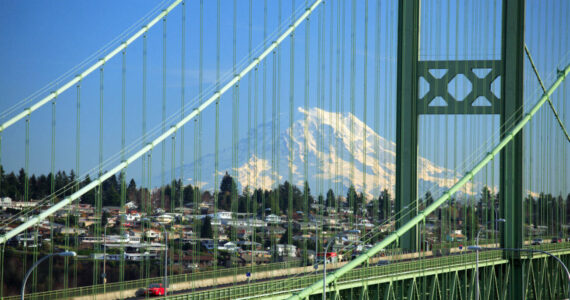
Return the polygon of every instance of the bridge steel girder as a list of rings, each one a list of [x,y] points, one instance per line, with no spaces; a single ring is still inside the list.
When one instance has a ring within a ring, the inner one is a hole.
[[[524,54],[525,0],[503,0],[502,41],[502,58],[504,70],[501,85],[501,139],[508,132],[509,128],[518,122],[523,116],[523,110]],[[523,173],[523,135],[519,132],[513,139],[501,152],[500,157],[500,212],[503,218],[507,220],[504,225],[504,232],[501,238],[501,248],[523,248],[523,197],[522,193]],[[503,255],[511,260],[512,270],[510,274],[510,287],[507,294],[507,298],[515,300],[524,298],[522,290],[525,275],[523,263],[520,259],[521,252],[516,251],[506,251]]]
[[[414,204],[417,198],[417,163],[418,141],[418,117],[417,112],[418,86],[417,73],[419,52],[420,0],[404,0],[399,2],[398,12],[397,79],[396,153],[396,169],[395,208],[397,213]],[[400,247],[412,251],[417,250],[417,225],[399,238]],[[407,214],[398,219],[396,224],[398,228],[413,218],[417,213],[417,207],[413,213]]]
[[[503,0],[502,35],[501,60],[427,61],[419,61],[420,9],[420,0],[403,0],[399,2],[398,13],[397,112],[396,135],[396,185],[395,206],[398,213],[409,207],[415,207],[418,196],[417,189],[418,115],[427,114],[501,114],[501,138],[505,137],[511,127],[522,118],[523,92],[523,79],[525,8],[525,0]],[[507,220],[500,245],[505,248],[521,248],[523,244],[523,221],[522,188],[523,169],[522,154],[522,134],[519,133],[501,152],[500,161],[500,201],[502,217]],[[464,74],[472,83],[473,87],[465,101],[457,101],[447,90],[447,84],[456,74]],[[416,226],[399,238],[399,246],[413,252],[418,248],[417,229]],[[523,280],[522,264],[517,261],[518,253],[505,253],[505,257],[510,258],[515,271],[511,273],[511,278],[519,287]],[[501,96],[499,100],[490,90],[490,83],[501,75]],[[419,98],[419,81],[421,77],[432,83],[428,92],[423,98]],[[472,70],[482,66],[490,68],[492,72],[482,79],[477,79]],[[488,107],[473,106],[472,102],[479,96],[485,96],[492,105]],[[436,96],[440,96],[447,102],[447,107],[433,107],[428,105]],[[417,209],[398,220],[396,225],[398,229],[417,214]],[[446,69],[447,73],[441,78],[437,79],[430,75],[429,69]],[[520,295],[513,289],[509,294],[511,299],[520,299]],[[442,83],[438,85],[435,81]]]

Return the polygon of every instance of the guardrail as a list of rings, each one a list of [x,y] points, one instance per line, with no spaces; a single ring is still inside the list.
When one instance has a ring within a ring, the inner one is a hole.
[[[149,284],[154,283],[161,283],[164,277],[153,277],[153,278],[133,280],[120,282],[108,283],[105,285],[101,284],[93,286],[87,286],[50,291],[27,294],[26,299],[42,300],[46,299],[59,299],[102,294],[105,293],[118,292],[122,290],[130,290],[144,288]],[[227,268],[216,270],[182,274],[170,276],[168,278],[171,285],[176,283],[194,281],[231,276],[235,274],[244,274],[252,270],[251,266],[247,267]],[[297,260],[293,261],[267,264],[255,266],[255,271],[258,272],[270,271],[303,266],[303,260]],[[1,299],[10,300],[15,300],[20,299],[20,296],[9,296]],[[135,296],[133,295],[124,295],[127,296]]]

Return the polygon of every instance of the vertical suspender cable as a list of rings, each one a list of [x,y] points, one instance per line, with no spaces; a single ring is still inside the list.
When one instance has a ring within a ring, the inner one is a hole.
[[[153,149],[148,152],[147,159],[147,184],[148,196],[147,215],[150,215],[152,208],[153,191],[152,190],[152,159]],[[145,286],[148,286],[149,282],[150,275],[150,260],[146,257],[144,257],[145,264],[145,272],[144,277],[146,280]],[[151,230],[150,225],[145,227],[143,224],[143,235],[147,237],[146,243],[150,243],[150,237],[147,236],[145,230]],[[143,255],[147,255],[142,248]],[[141,222],[142,224],[147,223],[145,222]]]
[[[213,260],[214,266],[214,274],[217,270],[218,244],[218,231],[219,225],[218,223],[219,219],[217,214],[219,193],[219,179],[218,174],[219,170],[219,98],[217,98],[215,105],[215,139],[214,178],[214,217],[216,221],[216,226],[214,226],[214,233],[213,237],[214,243],[214,256]],[[220,13],[221,7],[220,0],[217,0],[217,5],[216,48],[216,91],[219,91],[220,73]],[[213,284],[215,288],[217,285],[217,276],[215,273]]]
[[[183,120],[184,116],[185,106],[185,99],[184,101],[185,93],[185,51],[186,19],[186,11],[185,0],[182,3],[181,33],[181,63],[180,67],[181,77],[181,87],[180,110],[180,120]],[[185,126],[181,126],[180,131],[180,151],[179,166],[180,172],[179,179],[176,185],[175,185],[178,192],[178,206],[181,213],[183,212],[184,192],[184,130]],[[183,258],[183,231],[180,234],[180,239],[178,251],[178,257]]]
[[[125,161],[126,125],[126,55],[126,47],[122,53],[122,77],[121,102],[122,106],[121,110],[122,114],[121,119],[121,161]],[[121,219],[126,213],[125,209],[126,197],[126,170],[122,169],[120,177],[121,181],[121,191],[119,223],[120,225],[120,235],[124,237],[124,232],[123,219]],[[120,292],[122,296],[124,286],[124,277],[125,259],[124,255],[120,255],[119,282],[121,283]],[[121,238],[121,249],[123,249],[124,245],[123,239]]]
[[[305,25],[305,59],[304,63],[305,67],[305,78],[304,107],[305,111],[304,120],[304,153],[303,157],[304,165],[304,181],[303,204],[303,212],[304,210],[303,219],[305,226],[308,222],[309,206],[309,197],[308,174],[308,144],[307,140],[308,136],[309,92],[309,87],[310,63],[309,59],[310,45],[310,20],[308,16]],[[307,240],[303,238],[303,258],[304,266],[307,266]],[[308,1],[305,1],[305,5],[308,6]],[[306,229],[305,229],[303,234],[307,234]]]
[[[341,112],[339,109],[341,96],[340,91],[340,44],[341,40],[340,33],[340,29],[341,1],[337,1],[337,23],[336,34],[337,38],[336,49],[336,77],[335,79],[336,83],[335,96],[336,94],[335,117],[335,131],[340,130],[339,124]],[[340,197],[339,186],[340,166],[339,168],[341,151],[339,138],[335,138],[335,153],[336,151],[335,160],[335,192],[336,198],[334,202],[334,206],[337,214],[339,212],[339,207]]]
[[[248,167],[252,159],[251,154],[251,108],[251,72],[247,76],[247,153],[246,164]],[[252,215],[247,217],[249,221],[249,228],[252,232],[252,236],[255,237],[253,224],[251,223],[253,219],[253,207],[252,199],[251,195],[252,191],[255,191],[255,186],[252,186],[251,181],[251,172],[247,171],[247,193],[245,187],[243,193],[246,198],[247,214],[251,213]],[[252,24],[253,20],[252,17],[253,5],[252,0],[249,0],[249,26],[248,53],[248,57],[247,61],[251,62],[251,47]],[[253,244],[256,240],[252,238],[250,248],[251,246],[251,271],[250,276],[254,275],[253,274],[253,267],[255,264],[253,261]],[[252,161],[255,165],[256,160]],[[258,176],[255,173],[254,176]]]
[[[4,297],[4,270],[5,262],[4,258],[5,248],[5,242],[2,246],[2,250],[0,256],[0,297]],[[2,183],[4,175],[3,176],[4,172],[2,162],[2,132],[0,132],[0,191],[2,191]]]
[[[361,205],[363,210],[362,215],[363,222],[366,217],[366,210],[365,210],[367,202],[367,185],[366,183],[367,163],[366,159],[367,155],[367,127],[367,94],[368,84],[367,80],[368,54],[368,0],[365,0],[365,7],[364,14],[365,12],[364,23],[364,64],[363,71],[364,75],[363,86],[363,153],[363,178],[361,195],[362,199]],[[362,233],[365,234],[366,233],[366,229],[363,225],[362,229]]]
[[[317,162],[314,171],[317,183],[316,193],[317,199],[316,203],[317,207],[315,211],[315,253],[318,253],[319,247],[319,226],[318,222],[321,221],[321,211],[320,209],[322,193],[322,181],[323,179],[319,171],[323,166],[322,162],[323,152],[322,145],[324,135],[320,134],[317,143]],[[324,8],[319,12],[317,25],[318,29],[317,50],[318,55],[317,64],[317,110],[317,117],[318,121],[317,125],[319,132],[323,133],[322,129],[322,120],[324,105],[320,102],[322,101],[321,78],[321,65],[324,58],[322,51],[322,41],[323,37],[322,26]]]
[[[234,100],[233,103],[233,110],[234,114],[232,120],[233,120],[232,149],[232,201],[231,199],[232,207],[232,218],[237,220],[238,204],[239,199],[238,192],[238,172],[239,130],[239,79],[235,85],[233,91]],[[234,0],[233,11],[233,73],[236,77],[237,57],[237,1]],[[233,259],[233,265],[234,271],[233,284],[237,285],[237,265]],[[237,232],[235,226],[232,226],[231,238],[235,241],[237,240]]]
[[[99,115],[99,155],[98,176],[102,176],[103,154],[103,120],[104,110],[103,112],[104,104],[104,68],[103,65],[100,69],[100,92]],[[102,216],[102,194],[103,192],[101,184],[98,184],[96,204],[95,212],[95,216],[98,220],[95,225],[95,236],[101,236]],[[93,289],[95,294],[95,287],[98,282],[99,272],[99,263],[94,259],[93,276]],[[101,245],[95,242],[94,247],[95,252],[98,253],[100,250]]]
[[[376,164],[377,165],[376,180],[375,184],[379,187],[381,186],[382,170],[380,163],[380,147],[379,143],[380,125],[380,77],[380,20],[381,6],[379,0],[376,4],[376,16],[375,39],[374,54],[375,66],[374,99],[374,149]],[[375,224],[381,222],[376,222],[376,220],[380,219],[379,214],[380,194],[378,198],[372,199],[373,203],[372,222]],[[383,100],[387,103],[387,98]]]
[[[80,129],[81,121],[80,123],[81,107],[81,80],[77,82],[76,91],[76,130],[76,158],[75,166],[76,174],[80,174],[80,150],[81,140]],[[78,226],[79,201],[77,201],[74,213],[75,228],[74,237],[74,244],[77,250],[79,245]],[[73,287],[77,287],[78,264],[77,260],[74,260],[73,267]],[[75,190],[76,192],[80,189],[80,184],[79,179],[75,185]]]
[[[279,175],[276,169],[278,162],[277,152],[276,148],[278,147],[277,139],[278,131],[278,117],[277,119],[278,111],[278,107],[276,93],[276,51],[274,48],[273,52],[272,73],[272,92],[271,96],[272,102],[272,156],[273,184],[274,188],[271,197],[271,201],[270,205],[272,214],[277,214],[276,208],[279,201],[277,200],[279,196]],[[274,229],[270,231],[271,248],[272,262],[276,262],[276,248],[275,234]],[[264,81],[264,94],[265,92],[265,79]]]
[[[166,30],[167,21],[166,16],[163,19],[162,49],[162,112],[161,133],[164,133],[166,129],[166,65],[166,35],[167,31]],[[161,171],[160,202],[161,208],[165,210],[165,164],[166,144],[166,140],[161,143],[162,148],[161,151]],[[163,264],[161,264],[162,269]]]
[[[146,121],[147,115],[146,111],[147,83],[147,32],[145,32],[143,36],[143,40],[142,79],[142,141],[143,145],[146,145]],[[149,200],[150,191],[150,187],[146,186],[146,182],[145,165],[148,166],[145,154],[141,158],[141,205],[141,209],[146,212],[148,210],[150,199]],[[146,263],[146,259],[142,259],[140,265],[140,276],[142,280],[144,273],[144,267]],[[141,229],[144,235],[144,229],[145,227],[144,222],[141,222]],[[140,253],[144,253],[144,249],[140,249]]]
[[[288,237],[288,244],[292,244],[292,233],[293,203],[293,153],[294,149],[293,142],[293,129],[294,97],[294,73],[295,43],[294,37],[295,31],[291,31],[290,41],[290,62],[289,95],[289,160],[288,164],[289,168],[289,178],[288,201]],[[295,2],[296,1],[292,0],[291,15],[294,16],[295,6]],[[292,17],[290,22],[294,22],[294,17]],[[279,194],[277,189],[276,195],[280,195]],[[277,184],[277,188],[279,187]]]
[[[355,157],[354,125],[355,109],[355,90],[356,84],[355,80],[356,72],[356,61],[355,57],[356,47],[356,0],[352,0],[351,4],[351,40],[350,85],[350,146],[350,166],[349,175],[350,181],[349,196],[349,209],[353,212],[350,216],[350,221],[351,225],[354,224],[354,216],[358,214],[356,199],[356,192],[354,189]]]
[[[329,158],[329,163],[334,163],[334,159],[332,147],[334,145],[333,140],[333,129],[332,118],[330,118],[333,112],[333,76],[334,72],[333,61],[334,35],[333,36],[334,12],[334,6],[331,2],[330,8],[329,35],[329,103],[329,108],[328,106],[329,117],[327,121],[328,125],[328,141],[327,146],[330,159]],[[329,176],[327,193],[326,196],[326,206],[327,212],[329,207],[334,207],[334,195],[330,193],[332,191],[332,187],[334,180],[335,173],[333,173],[333,176]],[[328,171],[332,171],[330,168],[333,165],[327,165],[330,166]],[[333,203],[329,203],[331,200]]]
[[[262,78],[263,76],[262,89],[262,140],[262,144],[261,153],[262,161],[266,162],[266,149],[265,145],[266,141],[266,108],[267,104],[266,91],[267,65],[266,60],[263,60],[263,64],[262,67],[263,71]],[[266,199],[265,194],[266,196],[265,189],[267,188],[265,180],[266,176],[263,176],[261,186],[262,184],[261,207],[261,212],[262,220],[265,220]],[[263,47],[266,48],[267,32],[267,0],[264,0],[264,4],[263,31]],[[279,12],[280,10],[280,6],[281,0],[279,0]],[[279,24],[282,21],[278,18]]]
[[[341,64],[341,80],[340,89],[341,93],[340,104],[340,114],[341,122],[343,123],[345,122],[343,117],[344,113],[344,107],[345,85],[345,76],[344,78],[345,70],[345,31],[346,15],[346,11],[345,6],[343,1],[339,1],[342,2],[343,9],[341,10],[342,14],[341,35],[341,52],[340,50],[341,58],[340,56]],[[339,144],[340,159],[339,163],[342,165],[344,162],[344,148],[342,144]],[[344,175],[345,174],[341,175],[340,189],[339,196],[344,188]],[[344,173],[345,170],[340,171]],[[345,126],[342,123],[341,126]],[[343,169],[342,167],[338,169]]]

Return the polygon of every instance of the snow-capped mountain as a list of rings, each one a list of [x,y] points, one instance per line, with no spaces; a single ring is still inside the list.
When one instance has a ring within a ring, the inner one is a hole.
[[[273,136],[271,122],[259,125],[256,129],[249,132],[250,138],[242,138],[238,144],[237,179],[240,190],[246,186],[270,188],[274,186],[278,176],[279,183],[288,180],[301,187],[305,178],[304,162],[308,160],[308,180],[313,196],[317,191],[317,181],[322,178],[324,195],[329,188],[334,188],[336,182],[342,183],[342,195],[345,195],[351,182],[359,193],[365,188],[365,192],[368,198],[377,197],[382,189],[388,188],[393,195],[395,180],[395,143],[380,136],[360,120],[349,113],[340,113],[328,112],[318,108],[312,108],[307,111],[302,108],[298,108],[301,117],[294,122],[292,128],[284,128],[276,137],[276,158],[279,162],[278,169],[272,167]],[[460,174],[437,165],[424,158],[418,158],[418,179],[419,191],[425,191],[433,187],[437,190],[449,188],[459,179]],[[202,171],[200,185],[207,189],[213,189],[214,179],[214,153],[202,156],[201,163]],[[226,171],[232,176],[232,147],[219,150],[219,181]],[[192,180],[196,161],[185,165],[184,173],[186,178],[185,184],[196,185],[197,180]],[[254,149],[254,140],[255,130],[257,130],[258,151],[256,156]],[[364,131],[366,131],[366,151],[364,151]],[[290,167],[291,150],[293,159]],[[307,152],[305,155],[305,141],[307,145]],[[292,180],[290,180],[290,168],[292,172]],[[363,171],[366,165],[366,177]],[[305,121],[308,125],[305,129]]]

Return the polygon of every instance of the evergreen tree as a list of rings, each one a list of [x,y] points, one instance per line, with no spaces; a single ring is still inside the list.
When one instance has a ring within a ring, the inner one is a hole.
[[[211,222],[211,218],[208,216],[207,216],[203,219],[201,229],[201,235],[200,233],[201,238],[211,238],[213,237],[213,233]]]
[[[334,191],[331,189],[330,188],[327,192],[326,197],[326,206],[329,207],[334,207],[334,203],[335,199]]]

